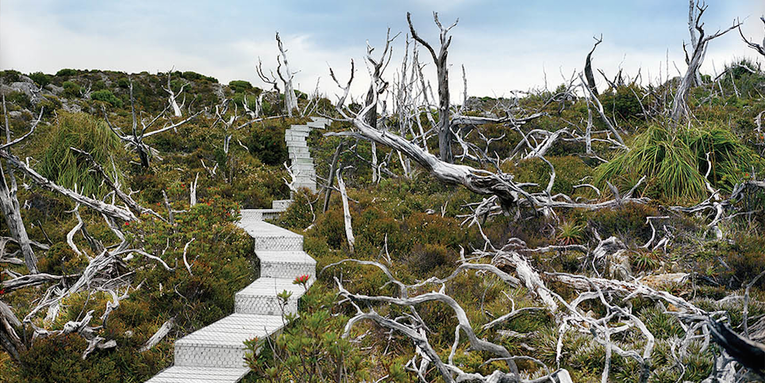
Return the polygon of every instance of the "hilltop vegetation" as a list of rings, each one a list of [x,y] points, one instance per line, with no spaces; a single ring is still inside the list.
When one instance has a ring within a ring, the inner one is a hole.
[[[392,149],[352,136],[325,135],[353,130],[352,121],[337,121],[326,131],[313,131],[308,140],[320,177],[329,177],[335,151],[348,188],[355,241],[352,253],[347,240],[340,196],[334,191],[324,212],[324,196],[301,190],[277,223],[304,235],[306,251],[319,261],[320,278],[301,302],[301,317],[258,355],[249,359],[251,381],[418,381],[419,357],[410,338],[370,322],[358,322],[347,338],[342,338],[349,317],[369,308],[388,318],[417,317],[435,353],[467,373],[489,374],[510,368],[487,351],[473,352],[465,339],[453,346],[458,321],[452,308],[436,301],[409,306],[338,296],[338,280],[351,295],[397,296],[398,289],[378,266],[341,261],[350,258],[383,264],[398,281],[411,286],[432,277],[447,278],[466,260],[493,265],[513,276],[517,267],[477,253],[510,245],[542,275],[550,290],[570,302],[580,291],[554,278],[557,273],[630,281],[641,278],[644,283],[727,319],[731,329],[743,332],[745,288],[765,269],[765,188],[755,185],[765,177],[765,137],[759,123],[765,106],[765,72],[749,61],[727,66],[725,75],[692,89],[687,103],[694,116],[679,133],[665,116],[676,80],[646,87],[624,80],[598,95],[609,121],[593,117],[593,108],[567,84],[512,99],[472,98],[460,113],[495,120],[459,131],[461,142],[454,142],[455,162],[486,171],[509,174],[530,193],[564,194],[574,201],[589,204],[616,200],[609,208],[555,208],[553,215],[519,201],[514,207],[494,205],[475,213],[489,197],[452,184],[445,184]],[[56,74],[0,72],[12,140],[24,135],[39,115],[42,120],[32,135],[11,150],[47,179],[97,200],[115,201],[113,192],[83,154],[69,148],[86,150],[112,180],[146,210],[134,220],[114,220],[58,194],[38,187],[16,170],[20,211],[43,274],[62,277],[16,288],[7,283],[28,273],[13,241],[5,241],[0,263],[4,285],[0,298],[24,324],[13,325],[21,336],[17,353],[0,352],[3,382],[144,381],[172,362],[172,341],[233,311],[233,294],[257,276],[248,236],[234,225],[240,208],[269,208],[272,200],[290,198],[283,130],[306,119],[283,117],[283,97],[237,80],[227,85],[195,72],[149,74],[63,69]],[[526,378],[549,374],[538,362],[568,371],[575,382],[600,380],[604,365],[604,346],[572,320],[562,332],[557,316],[547,311],[533,285],[514,286],[491,272],[467,270],[442,283],[421,284],[408,290],[411,297],[441,290],[462,307],[476,334],[509,350]],[[680,309],[653,297],[624,298],[608,294],[608,303],[628,305],[656,339],[650,363],[650,381],[701,381],[712,374],[720,346],[689,338],[676,314]],[[146,123],[169,107],[166,87],[179,94],[180,118],[168,114],[153,130],[200,113],[187,123],[144,139],[152,150],[148,168],[109,125],[130,133],[134,113]],[[747,316],[752,339],[763,341],[764,282],[762,278],[748,291]],[[115,254],[127,248],[136,251],[115,256],[82,287],[36,313],[36,306],[72,287],[103,252],[99,243]],[[56,334],[68,323],[86,319],[100,337],[117,345],[83,354],[89,341],[78,332]],[[615,354],[610,359],[612,381],[639,381],[644,367],[634,359]],[[717,211],[683,212],[670,206],[692,207],[712,196],[706,181],[722,200],[739,191],[724,207],[724,219],[710,226]],[[401,129],[401,117],[387,116],[378,124],[431,148],[438,148],[438,138]],[[612,334],[614,345],[641,353],[647,342],[635,326]],[[330,101],[298,92],[298,108],[340,118]],[[612,310],[594,299],[579,306],[582,317],[600,319]],[[562,132],[543,155],[521,158],[546,137],[533,131]],[[138,352],[150,337],[171,318],[174,325],[167,336],[148,351]],[[436,110],[420,110],[416,115],[424,131],[434,127]],[[596,248],[613,235],[620,249],[597,256]],[[591,131],[600,132],[589,153],[582,138],[589,122]],[[609,122],[617,127],[628,151],[606,134]],[[433,365],[420,372],[428,381],[441,381]],[[514,310],[522,311],[499,324],[482,326]],[[614,329],[629,320],[616,316],[603,322]],[[538,115],[516,126],[507,121],[534,114]],[[52,334],[31,340],[34,327]],[[8,226],[3,223],[0,236],[11,238]],[[683,339],[687,353],[675,360]],[[107,302],[120,303],[106,316]]]

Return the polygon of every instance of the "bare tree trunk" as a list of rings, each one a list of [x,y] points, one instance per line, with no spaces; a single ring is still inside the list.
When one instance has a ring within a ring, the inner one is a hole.
[[[689,0],[688,25],[689,32],[690,36],[691,47],[695,50],[699,42],[694,23],[696,15],[696,0]],[[700,72],[696,69],[691,80],[692,82],[692,87],[701,85],[702,82]],[[686,54],[686,64],[690,66],[690,60]]]
[[[438,107],[439,115],[438,127],[439,149],[440,160],[450,163],[453,162],[453,154],[451,148],[453,137],[451,130],[450,111],[450,101],[447,60],[448,52],[448,48],[451,42],[451,36],[448,35],[449,30],[457,24],[458,20],[448,28],[444,28],[438,18],[438,14],[434,12],[434,20],[440,29],[440,42],[441,44],[438,56],[432,47],[416,33],[411,20],[411,14],[407,12],[407,19],[413,38],[418,42],[428,49],[436,66],[438,81],[438,87],[439,103]]]
[[[699,5],[697,1],[696,6],[698,10],[695,20],[695,28],[699,33],[697,45],[693,46],[692,54],[688,56],[686,51],[686,61],[688,65],[687,71],[682,78],[677,90],[673,103],[670,117],[676,125],[683,119],[689,116],[690,112],[687,103],[687,96],[689,91],[697,82],[698,72],[703,62],[707,47],[710,41],[725,34],[731,30],[738,27],[741,23],[735,23],[730,27],[723,31],[719,31],[706,37],[703,25],[700,21],[703,14],[707,7],[706,5]],[[693,10],[688,11],[693,13]]]
[[[7,225],[12,236],[19,246],[24,256],[24,261],[26,266],[30,273],[35,274],[38,272],[37,267],[37,259],[31,247],[30,242],[21,217],[20,212],[19,204],[14,191],[8,187],[4,170],[0,166],[0,206]]]
[[[25,173],[33,182],[44,188],[61,194],[73,200],[111,217],[125,221],[130,221],[138,219],[130,210],[95,199],[85,196],[56,184],[42,176],[16,157],[4,150],[0,150],[0,158],[6,159],[11,165]]]
[[[602,41],[602,34],[599,40],[595,38],[596,42],[591,50],[586,57],[585,67],[584,68],[585,76],[587,80],[587,84],[590,89],[596,98],[598,95],[598,93],[592,69],[591,61],[592,59],[592,55],[597,47]]]
[[[16,196],[17,186],[11,165],[7,164],[8,168],[8,177],[11,183],[10,188],[7,182],[5,171],[0,163],[0,206],[7,225],[12,236],[21,249],[24,259],[27,268],[32,275],[38,273],[37,264],[37,259],[31,247],[30,240],[26,231],[20,212],[20,206]],[[10,127],[8,119],[8,115],[5,104],[5,98],[3,94],[2,98],[5,121],[6,140],[7,144],[11,144],[10,133]],[[32,130],[39,122],[42,114],[34,124]],[[4,150],[10,150],[10,148]]]
[[[350,254],[354,254],[354,250],[355,238],[353,234],[352,226],[351,217],[349,209],[349,203],[344,181],[342,179],[342,170],[337,172],[337,180],[342,200],[344,215],[344,222],[346,235],[349,247]]]
[[[765,38],[763,39],[762,44],[758,44],[751,41],[744,36],[742,31],[741,30],[740,25],[738,29],[742,38],[747,45],[751,48],[758,52],[760,55],[765,56]],[[764,23],[765,23],[765,17],[761,16],[760,20]]]
[[[322,212],[326,212],[328,208],[331,194],[332,192],[332,187],[336,170],[337,172],[337,163],[339,156],[342,151],[343,145],[342,141],[338,145],[333,156],[329,174],[327,178],[328,186],[327,184],[323,208]]]
[[[293,86],[292,80],[293,80],[295,74],[290,71],[286,54],[286,50],[284,48],[278,32],[276,34],[277,44],[281,55],[276,57],[280,63],[279,68],[283,65],[284,69],[283,70],[277,69],[277,73],[282,81],[284,86],[285,105],[285,109],[287,109],[288,116],[292,117],[293,109],[298,109],[298,114],[299,112],[298,103]]]

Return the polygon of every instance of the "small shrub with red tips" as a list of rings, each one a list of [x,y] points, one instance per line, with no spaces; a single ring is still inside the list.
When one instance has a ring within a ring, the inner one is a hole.
[[[299,284],[303,286],[305,288],[307,288],[307,284],[310,278],[310,276],[306,274],[305,275],[301,275],[295,278],[295,279],[293,282],[293,284]]]

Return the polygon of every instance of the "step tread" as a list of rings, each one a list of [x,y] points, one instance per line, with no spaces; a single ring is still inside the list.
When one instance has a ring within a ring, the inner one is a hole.
[[[274,209],[242,209],[242,219],[239,221],[238,225],[244,229],[250,236],[258,238],[271,237],[280,237],[297,238],[302,236],[291,231],[266,222],[254,219],[255,212],[251,212],[254,210],[266,211]]]
[[[304,251],[292,251],[256,250],[256,254],[262,263],[303,263],[309,265],[315,265],[316,261]]]
[[[212,383],[237,382],[249,372],[249,368],[244,367],[238,368],[191,367],[189,366],[172,366],[162,371],[147,381],[147,383]]]
[[[202,346],[211,348],[220,347],[244,348],[244,341],[257,337],[262,338],[275,332],[283,326],[283,320],[280,316],[272,315],[262,315],[234,313],[216,322],[194,332],[176,341],[176,348],[186,346]]]
[[[246,287],[242,290],[236,293],[236,297],[243,296],[264,296],[273,297],[285,290],[293,293],[290,299],[295,299],[303,294],[305,291],[304,286],[292,283],[295,279],[262,277]]]

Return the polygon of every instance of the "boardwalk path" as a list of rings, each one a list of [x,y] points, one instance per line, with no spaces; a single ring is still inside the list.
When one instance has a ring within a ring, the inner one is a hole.
[[[297,299],[305,292],[303,287],[292,283],[297,276],[310,275],[312,283],[315,278],[316,261],[303,251],[303,236],[263,221],[263,219],[274,218],[290,204],[290,200],[273,201],[272,209],[243,209],[240,225],[254,240],[254,251],[260,263],[260,277],[235,295],[235,313],[175,341],[174,364],[149,380],[148,383],[168,383],[237,382],[250,371],[244,365],[245,347],[243,341],[257,337],[261,339],[278,331],[283,327],[282,313],[278,301],[277,294],[285,290],[293,292],[285,313],[297,313]],[[294,125],[286,131],[285,138],[297,187],[305,187],[316,192],[314,164],[307,146],[306,139],[311,128],[323,128],[329,121],[316,118],[306,125]]]

